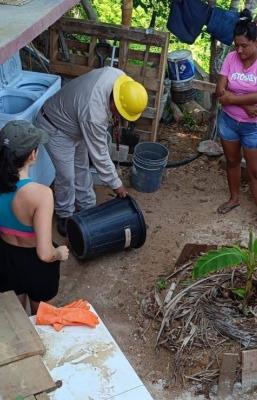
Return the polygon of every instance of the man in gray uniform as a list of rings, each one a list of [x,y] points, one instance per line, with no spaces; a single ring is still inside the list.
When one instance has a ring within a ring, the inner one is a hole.
[[[96,199],[89,167],[89,157],[97,170],[101,180],[114,190],[119,197],[125,197],[127,193],[117,173],[109,154],[107,140],[107,129],[112,117],[122,117],[130,121],[138,119],[145,108],[148,100],[147,93],[143,86],[126,75],[121,70],[110,67],[105,67],[90,71],[90,72],[70,81],[55,94],[47,100],[38,114],[36,124],[49,132],[49,140],[46,147],[56,169],[55,188],[55,209],[57,217],[57,228],[60,234],[65,235],[67,218],[73,214],[76,209],[93,207],[96,203]]]

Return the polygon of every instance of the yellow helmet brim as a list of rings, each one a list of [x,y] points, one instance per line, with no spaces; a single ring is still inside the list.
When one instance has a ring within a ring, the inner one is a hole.
[[[126,75],[121,75],[115,80],[113,90],[113,96],[115,105],[118,111],[122,117],[129,121],[135,121],[140,118],[140,117],[142,113],[134,114],[132,115],[128,113],[127,112],[122,106],[120,99],[120,89],[122,84],[129,81],[133,81],[133,79]]]

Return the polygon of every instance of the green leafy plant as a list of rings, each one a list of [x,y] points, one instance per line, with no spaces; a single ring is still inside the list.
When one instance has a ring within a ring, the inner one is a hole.
[[[182,122],[184,126],[190,129],[197,127],[196,126],[196,122],[193,116],[188,112],[183,112]]]
[[[241,288],[233,289],[233,293],[242,298],[245,298],[246,302],[248,300],[252,292],[253,282],[253,275],[255,270],[257,266],[257,238],[251,230],[249,233],[249,239],[248,248],[243,248],[238,246],[228,247],[224,247],[216,250],[212,250],[205,254],[199,258],[194,266],[192,273],[194,278],[200,278],[213,272],[217,272],[219,270],[230,267],[237,267],[243,264],[247,266],[246,283],[245,288]]]
[[[166,280],[164,279],[166,278],[160,278],[156,283],[156,289],[159,293],[162,290],[166,289],[168,284]]]

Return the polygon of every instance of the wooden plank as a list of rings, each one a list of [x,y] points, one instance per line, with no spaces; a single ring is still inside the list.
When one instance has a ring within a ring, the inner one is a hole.
[[[143,84],[147,91],[153,98],[153,104],[149,103],[149,107],[145,110],[142,116],[136,123],[136,129],[151,134],[150,140],[156,141],[157,132],[159,123],[161,97],[163,92],[163,84],[166,64],[169,39],[169,33],[165,32],[151,31],[145,29],[135,28],[128,29],[118,25],[105,24],[92,21],[79,20],[71,18],[62,18],[53,26],[56,31],[74,34],[83,34],[91,37],[90,44],[91,53],[86,61],[86,54],[80,55],[75,53],[70,56],[71,63],[65,63],[60,58],[52,62],[51,57],[50,68],[51,72],[62,74],[69,76],[77,76],[86,73],[95,67],[94,43],[100,38],[119,42],[119,68],[134,79]],[[141,45],[139,50],[129,49],[132,43],[138,43]]]
[[[151,107],[147,107],[142,114],[142,118],[143,117],[151,119],[154,119],[156,116],[157,112],[156,108]]]
[[[81,55],[75,54],[71,54],[70,57],[70,62],[71,64],[82,65],[84,66],[88,64],[88,55]]]
[[[223,400],[232,395],[233,391],[234,384],[236,377],[237,368],[239,357],[240,356],[236,353],[224,353],[223,356],[222,361],[219,378],[218,389],[217,395],[219,400]]]
[[[192,243],[188,243],[184,245],[184,246],[175,264],[176,269],[192,259],[200,256],[200,254],[208,252],[209,250],[213,250],[217,249],[217,245],[198,244]]]
[[[203,91],[206,91],[210,93],[215,93],[216,89],[216,85],[217,84],[206,81],[199,80],[193,79],[192,86],[195,89]]]
[[[162,50],[160,62],[158,72],[159,90],[157,93],[154,106],[157,110],[157,114],[155,119],[153,122],[151,141],[156,141],[158,128],[160,119],[160,106],[161,96],[163,93],[163,86],[166,68],[167,59],[167,55],[169,42],[169,34],[166,38],[166,40]]]
[[[51,63],[50,66],[50,71],[53,73],[57,73],[66,75],[71,76],[78,76],[86,73],[92,70],[92,68],[88,66],[84,65],[79,65],[57,61],[59,62]]]
[[[147,30],[138,28],[133,28],[125,29],[118,25],[107,24],[103,23],[99,23],[95,21],[75,19],[73,18],[64,18],[66,17],[60,19],[55,23],[54,28],[70,33],[85,33],[90,36],[94,36],[103,38],[107,39],[132,41],[133,43],[146,44],[162,47],[165,46],[167,38],[169,35],[168,33],[164,32],[155,31],[151,33],[147,33]]]
[[[128,54],[128,41],[126,40],[122,40],[120,41],[119,50],[119,68],[123,70],[125,72],[127,72],[127,68]]]
[[[55,29],[53,28],[54,27],[50,28],[50,59],[53,64],[58,58],[58,56],[59,44],[58,46],[59,40],[59,31]]]
[[[94,67],[96,60],[95,47],[97,43],[97,39],[96,37],[92,37],[90,42],[88,58],[88,66],[92,68]]]
[[[150,45],[147,45],[146,48],[143,61],[143,65],[141,70],[140,75],[144,77],[145,75],[145,73],[147,66],[150,50]]]
[[[243,392],[247,393],[252,391],[256,389],[257,387],[257,349],[252,349],[254,350],[248,350],[242,351],[242,388]]]
[[[87,53],[89,50],[89,43],[80,42],[79,40],[71,39],[66,39],[67,46],[71,49],[73,48],[76,49],[80,50]]]
[[[10,291],[4,293],[0,293],[0,355],[1,353],[0,361],[0,365],[4,365],[19,359],[37,354],[43,354],[45,350],[44,346],[39,336],[14,292]]]
[[[39,393],[56,389],[56,385],[43,363],[42,358],[37,355],[30,357],[0,367],[0,398],[4,400],[13,400],[18,396],[27,397],[37,393]]]
[[[129,49],[128,52],[128,59],[135,60],[143,61],[145,56],[145,51]],[[151,63],[156,64],[155,68],[159,66],[160,59],[161,55],[161,53],[149,52],[148,57],[148,63]]]

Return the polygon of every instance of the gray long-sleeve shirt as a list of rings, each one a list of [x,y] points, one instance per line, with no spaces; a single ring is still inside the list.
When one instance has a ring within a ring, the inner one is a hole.
[[[117,68],[107,67],[103,68],[95,69],[69,82],[58,92],[48,99],[44,105],[44,110],[52,123],[64,133],[72,137],[83,137],[86,143],[90,157],[99,174],[100,179],[107,184],[113,189],[120,187],[122,183],[118,176],[109,154],[107,142],[107,130],[111,116],[110,109],[110,97],[116,78],[125,73]]]

